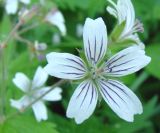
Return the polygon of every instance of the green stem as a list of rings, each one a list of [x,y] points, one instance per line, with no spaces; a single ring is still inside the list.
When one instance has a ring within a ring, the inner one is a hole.
[[[26,44],[30,47],[35,47],[33,46],[34,44],[32,42],[22,37],[17,34],[16,33],[15,38],[16,40]]]
[[[24,33],[37,27],[41,25],[39,24],[42,24],[42,22],[40,23],[35,23],[25,28],[18,32],[19,36],[20,35]]]
[[[1,90],[0,95],[1,93],[0,99],[1,97],[0,102],[0,122],[1,124],[4,120],[5,116],[5,106],[6,100],[5,102],[6,90],[6,74],[5,59],[4,50],[1,49],[0,51],[1,63],[1,89],[0,87]]]
[[[149,73],[145,71],[144,70],[134,82],[131,86],[131,89],[134,91],[136,91],[141,85],[149,76]]]
[[[9,41],[11,40],[9,39],[12,39],[14,35],[22,24],[23,24],[23,21],[20,20],[15,26],[4,41],[0,44],[0,49],[1,63],[0,62],[1,66],[1,86],[0,90],[1,88],[0,96],[1,94],[0,101],[0,123],[4,123],[3,122],[5,118],[5,105],[6,89],[6,73],[5,58],[5,49],[3,49],[7,46]]]

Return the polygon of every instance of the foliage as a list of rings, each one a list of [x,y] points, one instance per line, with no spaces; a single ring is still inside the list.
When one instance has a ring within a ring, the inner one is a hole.
[[[7,119],[2,125],[0,122],[0,133],[76,133],[119,133],[152,133],[160,131],[160,100],[159,96],[160,92],[160,55],[159,57],[160,49],[160,0],[132,0],[138,17],[143,22],[145,30],[144,34],[140,34],[141,38],[145,43],[147,55],[151,56],[152,60],[150,64],[145,69],[140,71],[138,74],[134,74],[121,79],[125,83],[136,91],[135,93],[139,96],[143,104],[144,109],[144,113],[135,117],[135,121],[132,123],[125,122],[119,118],[109,109],[108,105],[102,101],[95,111],[95,112],[87,121],[80,125],[78,125],[72,120],[66,118],[65,113],[70,97],[75,89],[75,85],[67,84],[63,86],[63,97],[62,102],[52,103],[48,103],[49,120],[46,122],[42,122],[38,123],[33,116],[33,114],[30,109],[23,114]],[[36,40],[47,43],[48,49],[44,52],[46,54],[52,51],[65,52],[79,54],[79,52],[83,46],[82,38],[78,38],[76,35],[76,25],[79,23],[84,24],[86,17],[96,18],[97,17],[102,16],[107,25],[108,33],[112,33],[111,38],[119,35],[123,27],[123,23],[113,31],[112,30],[116,23],[115,18],[114,18],[106,12],[106,7],[109,3],[104,0],[53,0],[47,0],[44,9],[44,13],[54,7],[56,7],[63,12],[66,21],[67,31],[67,35],[63,37],[62,35],[60,44],[55,44],[52,40],[52,36],[59,31],[53,26],[47,23],[43,23],[36,27],[22,34],[22,37],[28,39],[34,44],[35,39]],[[5,109],[5,113],[9,116],[16,112],[16,110],[10,107],[10,102],[8,101],[12,98],[19,98],[23,95],[15,86],[12,81],[13,78],[16,72],[24,72],[28,77],[32,78],[38,65],[45,66],[47,60],[40,61],[34,56],[33,58],[34,51],[23,42],[16,39],[11,39],[5,51],[4,57],[7,76],[4,83],[0,80],[0,90],[5,83],[7,95],[5,98],[6,103]],[[0,9],[0,43],[4,40],[17,22],[17,15],[7,15],[4,8],[4,2],[0,1],[1,4]],[[38,22],[40,18],[35,19],[24,25],[20,29],[20,30]],[[46,85],[51,85],[55,83],[57,79],[50,77]],[[109,52],[114,52],[116,46],[121,44],[115,44]],[[32,5],[40,2],[36,0],[32,0]],[[2,69],[0,65],[0,75],[2,75]],[[142,77],[144,73],[148,73],[144,78]],[[123,42],[123,44],[128,43],[131,40],[127,40],[128,42]],[[126,48],[126,45],[122,46]]]
[[[29,116],[19,116],[13,119],[9,119],[4,123],[1,125],[0,126],[0,132],[3,133],[10,133],[10,132],[15,133],[19,133],[23,132],[28,133],[34,132],[32,133],[45,133],[43,132],[52,133],[58,133],[55,128],[55,124],[53,122],[51,123],[47,122],[37,123],[37,122],[33,117]]]

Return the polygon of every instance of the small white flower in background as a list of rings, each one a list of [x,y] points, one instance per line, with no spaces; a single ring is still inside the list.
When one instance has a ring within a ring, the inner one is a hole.
[[[20,2],[21,2],[26,5],[30,3],[30,0],[6,0],[6,3],[5,7],[7,14],[15,14],[17,12],[18,8],[19,1]]]
[[[76,27],[76,33],[77,37],[82,37],[83,33],[83,25],[81,24],[77,24]]]
[[[26,94],[20,99],[19,100],[15,100],[11,99],[11,106],[12,106],[18,109],[18,110],[22,110],[32,102],[36,99],[38,98],[50,89],[53,87],[49,87],[51,86],[45,87],[44,85],[48,77],[48,75],[44,70],[43,68],[39,66],[36,71],[35,75],[32,82],[25,74],[19,72],[17,73],[16,74],[13,80],[13,83],[21,90]],[[57,101],[61,100],[62,97],[61,94],[62,91],[61,88],[57,87],[54,89],[43,97],[43,98],[32,105],[32,108],[34,113],[37,120],[37,121],[46,120],[47,118],[47,110],[43,101]]]
[[[41,61],[45,59],[45,53],[44,52],[47,48],[47,44],[45,43],[40,43],[36,40],[34,44],[34,48],[33,52],[32,57],[36,57],[34,56],[39,57],[37,58]]]
[[[107,7],[107,11],[116,18],[118,19],[118,23],[120,24],[125,21],[125,25],[124,29],[121,34],[119,38],[121,40],[127,39],[131,39],[135,41],[136,43],[141,45],[141,43],[140,39],[138,39],[140,41],[137,41],[137,39],[138,35],[135,33],[139,32],[143,32],[144,30],[143,25],[139,20],[135,18],[135,11],[133,6],[131,0],[118,0],[116,5],[112,0],[108,0],[112,6],[113,7],[109,6]]]
[[[61,40],[61,37],[59,33],[55,33],[54,35],[53,33],[52,42],[57,45],[60,44]]]
[[[75,80],[84,79],[77,88],[72,96],[67,109],[67,117],[75,119],[76,123],[80,124],[85,120],[89,118],[94,111],[100,94],[101,94],[103,98],[106,102],[117,115],[121,118],[127,121],[132,122],[135,114],[140,114],[143,112],[142,105],[140,101],[134,93],[127,87],[119,81],[111,78],[119,77],[134,73],[144,67],[150,62],[151,58],[145,55],[145,51],[141,49],[136,45],[125,49],[121,51],[113,56],[106,62],[105,57],[107,49],[107,32],[106,27],[102,19],[103,18],[99,18],[94,20],[87,18],[85,23],[83,32],[84,50],[87,61],[87,63],[80,58],[74,55],[67,53],[58,53],[54,52],[50,53],[46,56],[48,63],[44,69],[51,75],[59,78],[66,79]]]
[[[54,25],[58,27],[58,28],[61,32],[61,33],[64,37],[66,34],[66,30],[65,21],[63,15],[59,10],[55,9],[54,9],[50,11],[47,15],[45,19],[45,20]]]
[[[47,44],[45,43],[39,43],[36,39],[34,46],[37,51],[43,51],[47,49]]]

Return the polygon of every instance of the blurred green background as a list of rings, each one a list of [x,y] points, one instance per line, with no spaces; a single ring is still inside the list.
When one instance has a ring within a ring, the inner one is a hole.
[[[108,106],[102,99],[101,105],[98,105],[93,115],[81,125],[77,125],[73,120],[66,118],[65,113],[69,100],[74,91],[76,85],[69,83],[62,87],[63,89],[63,98],[61,102],[47,103],[49,119],[46,121],[38,123],[34,117],[31,109],[20,115],[6,120],[3,124],[0,124],[0,133],[156,133],[160,132],[160,79],[160,7],[160,0],[132,0],[135,10],[137,19],[138,17],[144,25],[145,32],[140,34],[141,40],[146,44],[146,54],[152,57],[151,63],[144,69],[135,74],[129,75],[121,80],[136,93],[142,102],[144,109],[143,114],[135,116],[135,121],[131,123],[126,122],[118,117]],[[77,48],[80,49],[83,47],[82,37],[76,37],[76,24],[84,24],[86,17],[96,18],[101,16],[107,25],[108,34],[109,32],[110,34],[116,24],[116,19],[111,16],[105,9],[108,4],[107,0],[47,0],[42,10],[45,12],[53,7],[57,7],[63,14],[65,18],[67,29],[67,34],[65,37],[61,37],[61,42],[55,45],[52,39],[53,34],[59,32],[57,28],[48,24],[43,24],[38,26],[33,29],[28,31],[21,35],[24,38],[34,43],[35,39],[41,42],[46,42],[48,46],[47,50],[43,53],[47,53],[53,51],[66,52],[78,54]],[[12,79],[16,72],[22,72],[28,75],[31,80],[38,65],[45,66],[47,62],[45,60],[39,61],[36,57],[31,59],[33,52],[24,42],[13,39],[9,43],[8,47],[5,50],[4,59],[6,71],[5,70],[6,76],[5,83],[2,83],[2,79],[0,79],[0,86],[2,87],[5,85],[7,89],[5,103],[6,103],[5,114],[8,115],[16,111],[16,109],[10,107],[9,99],[12,98],[18,99],[23,95],[12,82]],[[2,42],[6,37],[18,20],[17,15],[7,15],[4,9],[4,1],[1,1],[0,8],[0,42]],[[30,25],[38,22],[41,16],[39,15],[20,28],[22,29]],[[50,85],[54,84],[58,79],[50,77],[47,84]],[[38,4],[40,0],[32,0],[32,3],[28,6],[30,7],[34,4]]]

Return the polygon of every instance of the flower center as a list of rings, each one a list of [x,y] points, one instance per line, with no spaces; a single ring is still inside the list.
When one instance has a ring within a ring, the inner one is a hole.
[[[34,92],[35,94],[34,90],[31,90],[27,92],[27,96],[32,98],[33,96],[34,98]]]
[[[32,85],[31,85],[27,93],[26,93],[28,97],[32,98],[36,98],[37,97],[36,93],[37,95],[37,90],[41,89],[39,88],[32,88]]]
[[[103,71],[103,69],[101,68],[93,67],[91,68],[89,74],[90,72],[90,78],[95,80],[96,79],[100,77]]]

